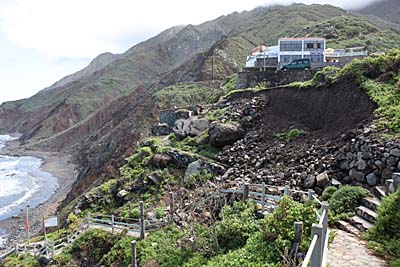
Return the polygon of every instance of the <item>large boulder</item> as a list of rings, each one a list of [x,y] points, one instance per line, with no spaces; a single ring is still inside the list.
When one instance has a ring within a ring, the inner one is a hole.
[[[224,123],[220,123],[216,122],[218,123],[212,123],[210,126],[209,131],[210,143],[215,146],[218,147],[222,147],[227,145],[231,145],[237,141],[243,138],[245,134],[245,132],[242,127],[236,124],[228,123],[222,124]]]
[[[206,119],[180,119],[175,122],[175,126],[173,129],[173,131],[178,138],[182,139],[188,136],[193,137],[195,137],[199,135],[203,132],[208,129],[210,122]]]

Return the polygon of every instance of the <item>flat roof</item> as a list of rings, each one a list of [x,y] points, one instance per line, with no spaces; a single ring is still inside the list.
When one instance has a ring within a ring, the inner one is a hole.
[[[296,40],[300,41],[301,40],[319,40],[323,41],[327,39],[320,37],[299,37],[297,38],[279,38],[279,40],[284,40],[282,41],[289,40],[287,41],[292,40]]]

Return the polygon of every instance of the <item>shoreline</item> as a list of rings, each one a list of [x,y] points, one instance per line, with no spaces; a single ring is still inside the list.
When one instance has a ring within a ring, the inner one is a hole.
[[[5,147],[0,150],[0,155],[21,157],[22,156],[29,156],[41,159],[43,162],[40,168],[43,171],[48,173],[57,179],[58,187],[50,197],[49,199],[34,208],[30,208],[29,211],[30,237],[33,237],[42,231],[42,216],[55,215],[59,206],[69,192],[77,176],[77,168],[71,161],[71,155],[64,152],[50,152],[31,149],[21,146],[19,140],[12,140],[14,141],[7,142]],[[4,243],[0,249],[0,254],[9,249],[12,248],[15,242],[22,242],[26,241],[25,219],[25,213],[21,211],[20,215],[0,221],[0,229],[4,229],[7,235]]]

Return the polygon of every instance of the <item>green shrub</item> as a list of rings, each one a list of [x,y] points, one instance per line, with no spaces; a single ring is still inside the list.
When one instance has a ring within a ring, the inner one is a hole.
[[[330,200],[335,192],[338,190],[335,186],[328,186],[323,192],[321,198],[324,201],[330,201]]]
[[[400,257],[400,229],[398,226],[400,219],[400,188],[395,193],[391,194],[384,198],[381,204],[378,209],[377,213],[378,215],[376,223],[374,227],[370,228],[366,236],[370,241],[374,241],[376,243],[371,243],[373,247],[378,248],[378,252],[379,251],[390,258],[393,262],[391,262],[391,266],[398,266],[399,261]]]
[[[334,193],[330,199],[329,206],[330,204],[330,209],[337,218],[338,219],[345,219],[354,214],[355,208],[359,205],[359,201],[365,197],[369,195],[369,191],[361,187],[357,186],[343,186],[338,190]],[[336,221],[333,218],[332,221]]]
[[[180,266],[189,259],[191,255],[191,251],[181,250],[177,245],[177,241],[185,235],[185,232],[179,230],[175,227],[169,226],[157,231],[149,234],[146,239],[138,243],[137,248],[138,248],[138,252],[141,256],[142,264],[144,266],[174,267]]]
[[[74,258],[84,266],[98,266],[98,263],[102,261],[104,255],[110,251],[118,237],[109,233],[96,229],[94,230],[90,230],[86,232],[75,241],[70,248],[70,251]]]
[[[131,256],[132,258],[131,249],[131,242],[133,241],[133,237],[121,236],[115,243],[111,249],[108,253],[104,255],[103,260],[104,266],[130,266],[131,264]]]
[[[36,258],[29,254],[23,254],[21,255],[13,255],[7,258],[2,266],[7,267],[39,267],[40,265],[37,259],[38,258]]]
[[[250,201],[246,202],[236,202],[231,206],[226,206],[223,210],[221,215],[222,221],[216,224],[216,231],[218,242],[221,248],[225,251],[227,251],[241,247],[245,244],[248,238],[259,229],[259,225],[256,221],[256,208],[254,203]]]
[[[163,206],[159,207],[158,207],[154,209],[155,216],[157,219],[161,219],[166,217],[166,214],[165,207]]]

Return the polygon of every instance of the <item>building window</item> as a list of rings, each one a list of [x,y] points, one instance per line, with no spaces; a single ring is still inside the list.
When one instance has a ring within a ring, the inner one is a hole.
[[[315,40],[316,41],[309,40],[309,42],[308,40],[306,44],[305,42],[305,50],[311,50],[316,49],[320,50],[324,49],[324,43],[323,41]]]
[[[302,41],[280,41],[280,51],[302,51]]]

